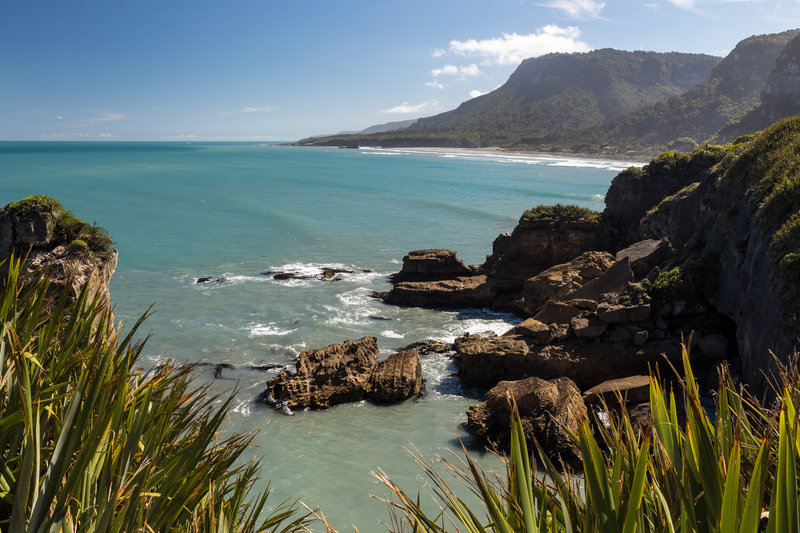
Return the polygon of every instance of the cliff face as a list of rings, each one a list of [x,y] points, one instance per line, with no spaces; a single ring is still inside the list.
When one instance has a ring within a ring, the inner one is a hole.
[[[74,299],[85,286],[90,298],[99,297],[100,302],[110,306],[109,282],[117,264],[117,252],[109,247],[111,241],[102,228],[93,227],[78,219],[54,200],[44,197],[32,197],[6,205],[0,210],[0,261],[8,260],[13,253],[16,257],[26,257],[26,263],[30,269],[35,269],[50,276],[53,294],[58,294],[63,287],[69,286],[71,295]],[[0,270],[3,275],[8,271],[3,264]]]
[[[718,140],[725,142],[729,141],[743,134],[748,134],[765,128],[777,120],[800,113],[800,35],[788,42],[777,58],[761,93],[761,100],[759,104],[745,115],[737,122],[720,130],[717,136]]]
[[[798,324],[793,316],[799,292],[797,285],[786,281],[793,276],[789,261],[798,250],[796,240],[787,240],[793,229],[793,217],[800,206],[800,196],[791,182],[800,164],[793,155],[800,145],[800,119],[795,118],[776,124],[745,145],[694,152],[690,155],[666,155],[647,166],[636,178],[636,187],[630,187],[631,175],[620,175],[615,179],[607,198],[608,211],[627,202],[646,212],[640,220],[618,219],[620,233],[630,239],[667,237],[676,248],[682,248],[687,257],[698,259],[702,265],[694,282],[698,291],[705,291],[716,310],[735,321],[737,347],[742,362],[744,379],[760,393],[768,394],[767,376],[777,373],[776,359],[786,364],[797,349]],[[654,201],[651,192],[653,188],[665,192],[661,199]],[[664,180],[663,170],[666,165],[670,167],[673,180]]]

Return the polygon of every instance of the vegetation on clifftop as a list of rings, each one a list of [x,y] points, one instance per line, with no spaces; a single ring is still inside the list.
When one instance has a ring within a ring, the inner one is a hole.
[[[601,218],[601,213],[590,209],[571,204],[562,204],[558,203],[553,205],[540,205],[526,210],[523,214],[523,218],[534,219],[551,218],[565,220],[585,220],[591,222],[598,222]]]
[[[105,228],[85,222],[63,207],[58,201],[43,195],[34,195],[9,204],[0,212],[0,216],[6,215],[24,218],[34,213],[42,215],[50,216],[50,220],[54,246],[65,245],[70,252],[81,255],[106,254],[111,251],[112,239]]]

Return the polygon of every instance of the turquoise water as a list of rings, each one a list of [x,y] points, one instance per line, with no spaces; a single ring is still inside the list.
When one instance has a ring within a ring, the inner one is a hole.
[[[247,365],[291,364],[300,351],[367,335],[376,335],[383,354],[424,338],[450,341],[464,332],[506,331],[516,318],[479,309],[460,313],[389,307],[369,297],[372,290],[388,290],[387,275],[400,269],[402,256],[413,248],[455,248],[466,263],[481,264],[497,234],[512,230],[522,210],[540,203],[574,203],[599,210],[611,179],[626,163],[526,157],[495,153],[431,153],[408,150],[306,148],[250,143],[0,143],[0,205],[34,194],[48,194],[83,219],[105,226],[116,241],[120,263],[110,285],[118,319],[131,322],[152,304],[156,312],[145,325],[155,333],[145,348],[145,366],[169,358],[183,362],[229,363],[236,367],[214,380],[210,368],[197,376],[218,391],[238,390],[228,426],[241,432],[266,425],[253,452],[263,457],[262,487],[271,479],[274,501],[299,498],[311,507],[320,507],[336,529],[347,532],[354,523],[364,532],[378,530],[377,520],[386,518],[385,505],[369,497],[385,493],[369,474],[380,467],[413,494],[421,484],[416,467],[404,448],[414,446],[429,459],[459,448],[459,435],[472,447],[476,445],[458,429],[468,406],[477,403],[480,391],[461,389],[447,356],[428,356],[422,360],[429,393],[423,400],[385,407],[361,403],[285,417],[252,402],[272,373],[249,370]],[[263,272],[289,270],[314,275],[322,265],[354,270],[335,283],[312,280],[274,281]],[[225,277],[227,283],[198,285],[194,281],[201,276]],[[475,450],[489,468],[497,468],[497,460]]]

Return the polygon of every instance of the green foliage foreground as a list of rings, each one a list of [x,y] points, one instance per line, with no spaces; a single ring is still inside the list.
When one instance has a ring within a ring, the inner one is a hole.
[[[575,437],[583,454],[583,477],[572,475],[555,466],[539,448],[536,454],[545,472],[536,472],[537,463],[529,458],[518,413],[512,413],[512,439],[505,483],[490,478],[468,457],[459,465],[445,461],[445,466],[483,502],[483,510],[471,508],[451,489],[446,479],[422,458],[416,458],[432,483],[440,512],[434,515],[423,510],[419,497],[412,498],[382,474],[376,474],[394,493],[388,505],[394,510],[389,531],[446,532],[625,532],[795,532],[800,530],[800,477],[800,443],[797,407],[800,403],[800,375],[795,371],[783,373],[779,406],[775,409],[764,409],[740,391],[723,368],[714,413],[704,410],[687,355],[684,351],[685,386],[679,395],[664,390],[657,379],[651,377],[650,396],[653,424],[647,431],[636,431],[624,412],[594,433],[586,420]]]
[[[114,329],[110,309],[88,299],[86,290],[73,302],[65,291],[57,302],[46,298],[49,279],[21,279],[21,262],[12,258],[7,279],[0,295],[0,532],[28,532],[277,531],[303,531],[305,518],[296,516],[293,507],[283,504],[265,518],[261,516],[268,495],[248,495],[258,473],[259,463],[240,460],[255,434],[219,437],[219,429],[232,398],[222,399],[191,388],[189,371],[161,368],[145,374],[134,369],[144,344],[132,340],[144,316],[123,339]]]

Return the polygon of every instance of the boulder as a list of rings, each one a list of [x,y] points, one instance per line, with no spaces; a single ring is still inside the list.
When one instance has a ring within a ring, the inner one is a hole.
[[[430,281],[405,281],[397,283],[390,291],[379,295],[387,304],[412,307],[435,308],[449,308],[490,307],[495,295],[495,287],[493,282],[484,275],[476,275],[474,276],[462,276],[452,279],[446,279]]]
[[[521,295],[513,304],[516,308],[530,315],[534,314],[540,310],[548,300],[559,300],[582,286],[589,281],[598,277],[610,267],[614,261],[613,256],[607,252],[588,251],[582,254],[568,262],[554,266],[525,281]]]
[[[587,390],[583,394],[583,398],[587,405],[592,405],[604,403],[609,406],[614,406],[619,404],[619,400],[621,397],[624,403],[639,403],[649,401],[649,390],[650,380],[649,375],[637,375],[620,378],[605,381]]]
[[[456,278],[462,276],[469,276],[475,273],[473,269],[466,266],[456,255],[455,251],[443,249],[426,249],[410,251],[403,259],[403,266],[400,272],[392,276],[392,281],[396,283],[403,281],[427,281]]]
[[[605,333],[607,327],[606,323],[594,316],[590,316],[588,317],[577,317],[572,319],[571,322],[572,329],[576,336],[584,339],[591,340],[599,337]]]
[[[261,397],[269,403],[294,408],[325,409],[337,404],[368,399],[383,403],[400,400],[418,394],[422,386],[421,367],[419,361],[419,354],[415,351],[403,351],[378,364],[379,351],[376,337],[365,337],[360,339],[330,345],[321,349],[304,351],[299,355],[294,374],[285,371],[267,382],[267,386]]]
[[[562,302],[554,301],[548,301],[545,305],[542,310],[537,313],[533,318],[536,320],[546,324],[564,324],[569,323],[572,318],[579,316],[583,311],[579,308]]]
[[[537,344],[549,344],[554,338],[554,333],[548,325],[532,318],[523,321],[504,335],[519,335],[530,339]]]
[[[625,257],[616,262],[610,267],[600,276],[588,282],[580,288],[569,294],[565,299],[583,299],[598,300],[601,295],[622,289],[635,278],[631,269],[629,259]]]
[[[654,268],[662,263],[673,255],[674,251],[668,239],[648,239],[635,243],[620,251],[616,255],[617,261],[627,257],[629,259],[630,265],[636,279],[640,279],[644,277]]]
[[[510,443],[510,429],[509,425],[510,411],[509,398],[513,399],[518,407],[527,443],[532,451],[536,441],[549,456],[555,458],[559,457],[569,464],[576,464],[581,460],[580,450],[569,434],[578,432],[580,422],[587,418],[586,407],[576,385],[567,378],[559,378],[548,381],[535,377],[531,377],[523,380],[500,382],[487,393],[483,402],[468,409],[466,429],[487,443],[508,451]]]
[[[422,370],[419,353],[412,350],[407,350],[391,354],[387,359],[379,363],[372,373],[367,398],[376,403],[390,403],[402,400],[420,394],[423,389],[424,383],[422,376]]]
[[[413,343],[401,349],[402,350],[415,350],[421,355],[428,355],[433,353],[442,354],[452,351],[452,347],[445,343],[433,340],[426,340]]]

